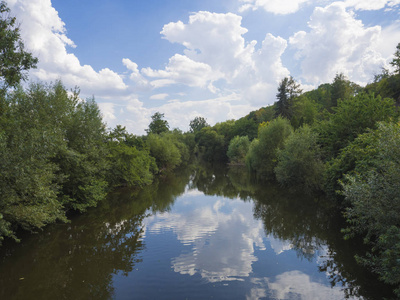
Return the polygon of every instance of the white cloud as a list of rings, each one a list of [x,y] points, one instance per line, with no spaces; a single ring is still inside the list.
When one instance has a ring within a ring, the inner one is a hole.
[[[282,38],[267,34],[260,49],[256,50],[257,41],[246,42],[243,36],[248,30],[241,26],[242,17],[231,13],[224,14],[201,11],[191,15],[187,24],[180,21],[170,23],[164,26],[161,33],[163,37],[172,43],[182,44],[185,48],[184,55],[176,54],[172,57],[164,70],[155,70],[148,68],[142,69],[142,73],[150,77],[157,78],[151,83],[156,87],[162,87],[178,83],[194,87],[206,88],[213,93],[220,93],[225,94],[229,91],[234,91],[253,105],[266,104],[271,104],[275,99],[276,86],[283,77],[289,75],[289,71],[282,65],[281,56],[287,46],[287,42]]]
[[[122,61],[126,68],[131,71],[130,78],[139,88],[149,88],[149,84],[148,80],[143,77],[140,73],[139,68],[138,70],[138,65],[134,62],[127,58],[124,58]]]
[[[107,102],[109,103],[98,103],[98,105],[103,117],[103,119],[107,124],[112,122],[112,121],[116,119],[115,112],[115,108],[114,110],[115,104],[113,103]]]
[[[165,93],[160,93],[162,94],[157,94],[150,96],[150,99],[155,100],[165,100],[169,95]]]
[[[214,72],[210,66],[204,63],[192,60],[186,56],[178,54],[176,54],[170,58],[165,70],[153,70],[150,68],[146,68],[142,69],[142,73],[149,77],[160,78],[166,78],[163,80],[156,80],[150,83],[157,88],[174,84],[184,84],[193,87],[206,87],[209,83],[219,79],[222,75],[217,72]]]
[[[342,1],[336,0],[335,1],[329,0],[240,0],[241,3],[243,3],[239,9],[239,12],[243,12],[247,10],[253,10],[262,9],[267,12],[279,15],[283,15],[295,13],[299,11],[302,7],[311,4],[315,5],[330,4],[335,2],[342,3],[347,7],[352,8],[356,10],[369,10],[392,9],[396,6],[400,4],[400,0],[346,0]]]
[[[97,95],[107,95],[126,90],[127,88],[120,75],[107,68],[103,69],[97,72],[90,66],[80,64],[79,60],[74,54],[68,53],[67,47],[75,47],[75,44],[66,35],[65,25],[60,18],[57,11],[53,8],[50,0],[33,0],[27,1],[21,0],[7,1],[12,13],[21,23],[21,36],[24,41],[26,48],[39,58],[38,68],[35,70],[31,70],[31,74],[44,81],[53,81],[58,79],[62,79],[64,84],[72,87],[78,85],[84,90],[86,95],[96,94]]]
[[[297,58],[301,60],[302,76],[308,83],[317,84],[331,81],[337,72],[342,72],[346,75],[353,81],[364,84],[371,80],[374,73],[378,70],[385,64],[385,60],[380,53],[375,50],[378,43],[381,32],[381,26],[365,27],[361,21],[356,19],[353,13],[348,11],[343,3],[336,2],[324,8],[316,7],[308,24],[310,32],[300,31],[294,34],[289,40],[290,44],[297,50]]]
[[[249,9],[256,10],[260,8],[266,11],[271,13],[284,15],[294,13],[298,11],[302,5],[312,1],[309,0],[241,0],[244,4],[240,7],[239,11],[243,12],[244,11]]]
[[[392,8],[395,6],[400,4],[400,0],[346,0],[344,2],[347,7],[352,7],[356,9],[357,10],[379,10],[385,8],[385,7]]]

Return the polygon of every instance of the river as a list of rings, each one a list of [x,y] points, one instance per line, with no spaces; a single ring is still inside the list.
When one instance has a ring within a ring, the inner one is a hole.
[[[52,225],[35,234],[23,234],[21,243],[6,242],[0,250],[0,299],[345,299],[380,299],[391,296],[389,288],[379,283],[374,275],[355,263],[354,255],[363,251],[361,240],[344,241],[340,230],[345,224],[332,203],[323,198],[285,190],[273,184],[257,183],[242,169],[221,167],[214,169],[197,165],[158,181],[142,190],[121,189],[111,194],[108,200],[84,214],[72,216],[70,223]]]

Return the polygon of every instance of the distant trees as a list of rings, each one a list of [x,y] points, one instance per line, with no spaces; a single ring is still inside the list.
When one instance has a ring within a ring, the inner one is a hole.
[[[162,119],[165,117],[164,116],[164,114],[159,112],[157,112],[152,115],[152,117],[151,115],[152,121],[149,125],[149,128],[145,131],[149,134],[160,134],[164,132],[168,132],[169,130],[169,125],[167,121]]]
[[[202,128],[210,126],[209,125],[205,118],[199,116],[197,117],[196,117],[192,120],[191,120],[189,125],[191,134],[192,133],[196,133],[199,132]]]

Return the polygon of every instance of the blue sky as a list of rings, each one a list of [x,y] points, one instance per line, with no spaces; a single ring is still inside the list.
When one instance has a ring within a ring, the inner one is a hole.
[[[30,80],[50,82],[60,78],[67,88],[80,87],[83,99],[94,95],[109,128],[121,124],[134,134],[143,134],[155,111],[162,112],[172,128],[187,130],[190,120],[197,116],[204,116],[210,124],[244,116],[250,111],[273,103],[279,81],[286,76],[292,75],[307,90],[332,81],[336,73],[342,72],[351,80],[361,84],[367,84],[382,67],[388,67],[396,46],[400,41],[399,0],[205,0],[165,0],[149,1],[107,0],[5,0],[21,24],[21,34],[26,46],[39,60],[38,68],[30,72]]]

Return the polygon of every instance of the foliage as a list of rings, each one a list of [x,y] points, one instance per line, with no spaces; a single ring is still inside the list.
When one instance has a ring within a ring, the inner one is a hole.
[[[276,166],[277,160],[276,154],[278,149],[282,148],[287,137],[291,134],[293,130],[288,120],[281,117],[279,117],[268,124],[268,125],[260,127],[257,139],[253,140],[246,156],[246,164],[250,170],[256,172],[258,176],[271,179],[274,175],[274,167]]]
[[[157,169],[154,158],[150,156],[148,148],[138,149],[131,140],[137,141],[136,137],[128,133],[125,128],[119,125],[109,133],[108,138],[109,158],[110,168],[107,174],[107,180],[110,186],[119,186],[142,187],[151,183],[153,179],[153,173],[155,173]]]
[[[156,134],[149,134],[146,141],[150,151],[151,156],[154,157],[159,171],[160,173],[172,170],[180,164],[182,160],[180,151],[175,142],[170,136],[169,134],[158,135]]]
[[[396,47],[396,52],[394,53],[394,57],[392,61],[390,63],[394,68],[394,73],[400,75],[400,43],[398,43],[398,45]]]
[[[10,17],[10,11],[5,2],[1,0],[0,5],[0,76],[1,88],[14,87],[22,80],[26,80],[26,71],[32,68],[35,68],[38,60],[32,56],[32,54],[24,50],[24,45],[21,39],[18,26],[17,26],[15,17]]]
[[[292,187],[298,189],[302,189],[306,191],[320,190],[322,185],[323,179],[324,164],[321,159],[319,145],[317,145],[317,134],[311,130],[310,126],[305,126],[298,129],[285,140],[283,148],[277,151],[277,157],[278,163],[274,170],[278,182],[287,187]]]
[[[346,231],[349,237],[355,234],[361,234],[365,236],[364,241],[372,246],[371,251],[364,257],[358,257],[361,262],[372,267],[381,277],[385,282],[399,286],[397,292],[400,297],[400,266],[398,258],[400,254],[400,233],[399,229],[400,219],[400,200],[398,191],[400,186],[400,125],[395,123],[380,123],[377,129],[366,134],[375,137],[368,140],[365,136],[361,138],[371,141],[369,146],[376,151],[371,151],[369,156],[357,163],[362,164],[367,171],[347,175],[346,182],[342,184],[343,188],[343,194],[352,205],[346,209],[345,215],[349,222],[349,226]]]
[[[376,128],[376,122],[391,120],[395,115],[395,109],[393,100],[388,98],[382,99],[380,96],[376,97],[372,94],[367,94],[363,93],[346,100],[339,101],[338,107],[334,109],[335,113],[330,115],[330,119],[323,122],[319,125],[318,130],[320,133],[320,143],[322,144],[327,156],[337,156],[340,150],[345,147],[359,135],[365,132],[370,128]]]
[[[190,126],[190,131],[191,133],[195,133],[199,132],[202,128],[210,126],[206,121],[206,119],[202,117],[195,117],[191,122],[190,120],[189,128]]]
[[[336,107],[338,104],[339,100],[345,100],[350,98],[356,95],[360,89],[360,88],[361,87],[356,84],[351,82],[345,77],[343,73],[339,73],[341,74],[336,74],[336,75],[331,86],[331,106]]]
[[[211,162],[222,162],[226,161],[226,154],[227,148],[225,145],[225,140],[223,135],[217,133],[213,128],[209,127],[205,127],[196,134],[196,141],[199,147],[199,151],[201,155],[206,161]]]
[[[149,124],[149,128],[145,131],[149,134],[159,134],[170,131],[169,130],[169,126],[167,121],[162,119],[164,118],[164,114],[159,112],[157,112],[151,116],[152,120],[153,121]]]
[[[285,77],[280,83],[278,88],[278,92],[276,96],[278,101],[275,103],[276,112],[275,110],[275,115],[290,119],[293,115],[293,111],[292,107],[294,98],[300,95],[302,91],[299,84],[294,80],[292,76],[288,77]]]
[[[239,119],[234,123],[232,130],[232,134],[235,136],[246,136],[251,140],[252,140],[257,137],[258,129],[258,124],[254,119],[246,118],[248,117],[244,117]]]
[[[310,125],[314,124],[318,116],[319,109],[320,105],[315,102],[307,97],[303,95],[301,95],[294,101],[293,108],[294,113],[291,119],[291,123],[294,128],[298,128],[305,124]]]
[[[231,140],[228,148],[227,155],[230,161],[230,163],[235,164],[244,164],[245,162],[245,157],[248,151],[250,144],[249,138],[246,136],[236,136]]]

